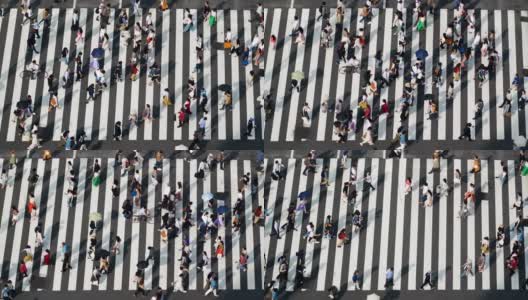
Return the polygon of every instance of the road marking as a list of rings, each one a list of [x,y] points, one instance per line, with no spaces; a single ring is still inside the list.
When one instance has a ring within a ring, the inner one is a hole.
[[[77,2],[77,0],[74,0],[73,3],[73,8],[76,8]],[[121,1],[122,0],[120,0],[120,1]]]
[[[291,0],[291,6],[289,7],[293,8],[294,6],[294,0]]]

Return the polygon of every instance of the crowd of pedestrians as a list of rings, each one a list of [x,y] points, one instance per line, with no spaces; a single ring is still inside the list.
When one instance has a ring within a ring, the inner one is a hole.
[[[166,243],[171,240],[182,241],[176,247],[178,251],[179,271],[175,281],[171,284],[176,292],[186,293],[189,285],[189,268],[191,268],[191,249],[199,243],[209,240],[214,243],[214,254],[205,249],[198,255],[197,270],[207,274],[205,285],[205,295],[212,293],[218,297],[218,274],[213,271],[212,266],[213,262],[224,259],[227,252],[224,237],[220,234],[225,228],[227,223],[231,224],[234,234],[243,235],[242,223],[246,211],[244,202],[246,193],[257,194],[257,172],[262,172],[264,162],[262,153],[257,156],[254,172],[247,172],[240,177],[238,190],[229,191],[237,194],[237,202],[226,211],[223,202],[213,194],[200,212],[193,211],[192,202],[184,191],[186,184],[182,181],[177,182],[174,189],[169,185],[162,187],[162,197],[152,210],[147,207],[144,195],[146,191],[144,177],[149,176],[149,184],[156,186],[162,182],[165,154],[160,150],[154,153],[155,164],[153,169],[148,170],[148,174],[141,175],[145,159],[141,153],[135,150],[128,154],[120,150],[116,152],[114,168],[119,168],[118,176],[127,178],[127,196],[121,205],[121,214],[117,217],[126,219],[128,222],[151,223],[158,218],[161,222],[159,229],[160,241]],[[37,214],[39,201],[33,192],[38,182],[43,180],[36,169],[31,169],[29,176],[23,179],[28,181],[29,191],[26,207],[21,212],[15,205],[11,209],[11,221],[10,228],[14,228],[17,223],[28,217],[37,224],[33,229],[35,235],[34,244],[26,245],[20,255],[18,270],[20,278],[31,276],[34,251],[38,251],[44,256],[39,260],[42,265],[52,265],[54,260],[61,262],[60,269],[64,273],[76,267],[72,262],[72,247],[67,241],[60,241],[60,253],[55,253],[51,250],[42,248],[51,237],[43,235],[43,229]],[[123,238],[111,232],[111,249],[102,249],[102,243],[98,239],[98,233],[109,220],[97,219],[91,213],[88,224],[87,259],[94,261],[91,275],[91,284],[98,286],[101,278],[111,272],[113,260],[109,257],[126,255],[123,245]],[[199,160],[198,168],[194,176],[197,180],[203,180],[216,170],[223,170],[227,155],[222,151],[208,153],[205,158]],[[135,295],[146,295],[150,292],[144,287],[145,270],[158,263],[156,256],[157,250],[149,245],[145,258],[137,260],[135,275],[136,290]],[[78,187],[77,171],[72,161],[68,161],[65,179],[67,203],[68,207],[74,207],[77,199]],[[100,186],[104,180],[101,176],[102,167],[99,160],[95,159],[88,174],[89,181],[95,187]],[[246,272],[250,254],[246,248],[242,247],[238,259],[238,269],[233,272]],[[260,224],[264,217],[262,206],[257,206],[252,213],[253,224]],[[14,182],[15,178],[8,178],[7,170],[3,170],[0,179],[1,189]],[[121,187],[118,180],[114,180],[111,189],[113,199],[120,199]],[[8,282],[5,286],[3,294],[15,295],[15,288]],[[11,169],[18,163],[14,151],[7,164]],[[198,233],[197,239],[191,239],[189,234],[193,227]],[[194,159],[190,153],[184,160],[189,162]],[[157,288],[156,296],[164,293],[161,288]]]
[[[324,219],[323,225],[320,230],[314,223],[308,222],[303,230],[296,222],[296,216],[309,213],[308,208],[310,206],[309,191],[304,191],[299,194],[289,207],[283,225],[276,219],[272,225],[272,235],[280,240],[291,231],[302,231],[303,238],[307,240],[307,244],[319,244],[321,239],[335,239],[338,248],[350,242],[352,234],[360,232],[365,225],[364,217],[369,213],[356,206],[356,198],[359,191],[375,190],[377,183],[368,171],[361,175],[357,173],[356,166],[351,164],[349,177],[344,179],[340,199],[353,207],[352,217],[347,219],[344,227],[337,228],[338,221],[328,214]],[[523,209],[527,202],[519,191],[509,209],[515,210],[515,219],[511,225],[511,231],[503,224],[498,225],[495,237],[483,236],[480,243],[480,254],[476,257],[468,256],[460,268],[462,276],[475,276],[475,272],[481,273],[490,268],[490,257],[495,250],[509,245],[511,252],[503,262],[511,277],[517,272],[524,253],[523,223]],[[418,190],[418,203],[411,204],[426,209],[435,206],[438,201],[445,201],[455,188],[464,192],[456,218],[464,219],[475,214],[481,192],[475,185],[474,179],[463,175],[461,169],[455,168],[452,175],[441,176],[438,185],[434,186],[422,178],[406,177],[402,198],[410,201],[412,192]],[[528,155],[521,151],[519,157],[515,162],[515,174],[510,170],[506,162],[501,162],[495,180],[502,185],[506,185],[510,177],[521,176],[528,176]],[[322,189],[332,184],[328,178],[328,166],[318,164],[316,151],[312,150],[303,157],[304,165],[303,176],[313,173],[321,177],[320,183]],[[277,258],[279,273],[268,285],[272,296],[278,298],[287,279],[290,261],[285,253]],[[296,267],[295,290],[305,290],[302,284],[304,280],[304,252],[306,248],[302,248],[296,254],[298,258]],[[435,150],[432,155],[432,167],[427,174],[440,174],[442,160],[449,158],[448,150]],[[285,166],[277,159],[273,164],[271,175],[272,180],[280,181],[285,179]],[[436,274],[432,269],[425,273],[420,289],[436,287]],[[466,172],[475,175],[481,173],[481,158],[474,154],[471,166]],[[338,151],[338,168],[344,168],[346,160],[353,159],[350,151]],[[385,272],[385,289],[391,289],[395,275],[393,267],[389,267]],[[362,274],[356,269],[351,275],[354,288],[361,289]],[[336,286],[328,288],[331,298],[336,296],[340,291]],[[526,287],[528,283],[527,279],[522,286]]]
[[[132,0],[132,16],[128,16],[127,9],[119,9],[116,24],[112,24],[110,19],[112,7],[106,0],[102,0],[96,10],[96,20],[99,24],[98,43],[93,46],[88,56],[83,53],[86,25],[81,23],[79,9],[73,11],[71,30],[76,39],[72,50],[65,46],[61,51],[60,59],[66,66],[66,71],[59,76],[52,74],[47,75],[43,67],[34,58],[24,69],[30,74],[33,81],[45,75],[49,97],[48,111],[60,109],[62,100],[58,98],[58,91],[60,87],[67,89],[93,72],[94,81],[87,82],[86,93],[86,104],[99,99],[108,86],[125,80],[136,81],[143,72],[147,74],[149,85],[161,85],[161,67],[155,62],[156,28],[151,11],[141,16],[140,0]],[[195,50],[195,66],[187,81],[187,85],[181,88],[186,91],[182,99],[174,99],[173,87],[161,86],[161,102],[164,107],[178,105],[174,118],[180,128],[188,123],[192,114],[191,106],[196,102],[199,127],[193,135],[190,147],[197,148],[206,131],[207,119],[211,120],[207,106],[209,99],[206,89],[198,84],[200,74],[203,70],[204,41],[201,34],[197,34]],[[255,24],[255,37],[245,45],[227,28],[224,45],[229,54],[238,56],[242,67],[251,64],[258,69],[263,61],[265,48],[264,35],[264,8],[259,2],[250,23]],[[13,112],[16,117],[12,120],[17,123],[18,132],[24,142],[31,142],[27,150],[40,149],[42,139],[39,128],[39,117],[34,113],[41,107],[34,107],[35,103],[31,94],[17,102]],[[27,42],[28,51],[38,54],[37,39],[41,38],[39,32],[50,27],[50,9],[44,9],[41,15],[34,15],[28,0],[22,0],[21,11],[23,18],[22,26],[30,26],[31,30]],[[120,36],[120,47],[131,48],[131,54],[127,62],[119,61],[107,75],[102,62],[111,44],[107,31],[109,26],[115,26]],[[124,134],[146,122],[152,121],[154,117],[153,107],[147,103],[142,111],[131,110],[125,125],[121,120],[114,123],[113,140],[120,141]],[[194,16],[189,9],[185,9],[182,29],[184,33],[197,29],[199,17],[205,26],[215,27],[217,22],[217,12],[206,0],[198,16]],[[77,132],[63,131],[61,147],[67,150],[76,149],[86,149],[85,134],[81,127]],[[222,110],[232,108],[234,100],[231,89],[227,88],[219,101]],[[251,136],[256,126],[255,117],[249,117],[244,135]],[[251,86],[257,78],[255,69],[248,72],[247,86]],[[163,0],[158,8],[162,11],[168,9],[168,2]],[[137,17],[134,22],[129,19],[133,16]]]

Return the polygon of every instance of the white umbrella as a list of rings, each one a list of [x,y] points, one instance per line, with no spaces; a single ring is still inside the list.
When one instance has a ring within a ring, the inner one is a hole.
[[[514,141],[513,141],[516,148],[518,148],[525,147],[528,141],[527,138],[521,135],[517,136],[519,137],[514,138]]]
[[[377,300],[381,299],[380,296],[376,295],[378,294],[372,293],[374,294],[367,295],[367,300]]]

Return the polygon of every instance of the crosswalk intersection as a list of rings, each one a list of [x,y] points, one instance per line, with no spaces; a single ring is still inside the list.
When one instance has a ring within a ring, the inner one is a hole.
[[[0,267],[2,278],[9,279],[24,291],[33,291],[41,289],[57,291],[102,290],[133,290],[137,287],[134,278],[137,263],[147,257],[149,245],[154,247],[154,262],[145,271],[145,287],[150,290],[157,285],[167,290],[180,274],[180,260],[184,236],[189,238],[191,250],[188,285],[189,290],[202,290],[209,270],[219,274],[219,290],[259,290],[262,286],[260,251],[261,231],[258,225],[253,223],[253,209],[264,205],[256,184],[254,190],[246,190],[243,201],[244,207],[241,219],[242,229],[237,233],[231,223],[231,209],[236,203],[239,178],[251,170],[252,162],[248,160],[227,160],[223,169],[217,168],[207,172],[203,181],[194,176],[198,168],[198,160],[164,159],[158,185],[150,177],[155,164],[155,159],[144,160],[139,173],[144,191],[140,201],[154,215],[153,222],[137,222],[123,218],[121,206],[125,199],[129,199],[131,176],[121,176],[121,167],[114,167],[114,159],[100,158],[102,182],[98,187],[92,184],[92,170],[95,159],[79,158],[72,160],[77,184],[77,197],[72,208],[68,206],[67,159],[58,159],[47,160],[27,159],[8,171],[9,183],[0,193],[2,201],[0,235],[2,240],[14,241],[0,245]],[[157,209],[164,193],[176,189],[178,181],[183,183],[182,200],[176,203],[176,218],[181,219],[183,206],[192,205],[191,221],[194,226],[183,229],[183,234],[163,242],[158,232],[161,224],[161,213]],[[98,287],[91,284],[91,276],[95,263],[87,257],[88,246],[89,216],[96,211],[102,215],[102,226],[97,232],[97,249],[110,250],[117,235],[122,239],[120,254],[110,256],[110,273],[102,277]],[[225,225],[208,239],[199,238],[200,211],[208,209],[208,201],[203,200],[202,193],[213,192],[216,200],[212,208],[215,212],[221,206],[227,206]],[[24,278],[18,275],[18,265],[22,257],[21,252],[27,244],[34,252],[33,261],[27,264],[31,276]],[[62,241],[70,245],[73,270],[61,272],[62,258],[61,247]],[[36,215],[32,218],[25,213],[30,191],[33,192],[37,204]],[[225,242],[225,257],[216,259],[214,240],[218,234]],[[239,265],[239,254],[243,248],[247,248],[249,257],[247,271],[241,271]],[[35,247],[35,235],[32,231],[37,225],[41,226],[44,239],[42,247]],[[211,259],[209,267],[199,271],[197,267],[205,250]],[[50,249],[54,262],[50,266],[41,264],[44,249]],[[34,167],[41,177],[33,189],[27,178]],[[15,225],[10,224],[12,205],[21,212]],[[119,189],[119,197],[114,197],[111,190],[115,179]],[[3,169],[7,169],[7,160],[0,160]]]
[[[333,127],[337,117],[334,109],[338,99],[342,99],[344,110],[349,107],[354,110],[354,117],[357,131],[349,131],[348,140],[358,141],[366,128],[359,123],[357,115],[358,99],[364,93],[362,89],[366,84],[366,70],[373,70],[377,76],[389,67],[390,59],[395,56],[398,42],[397,27],[393,27],[394,9],[373,9],[373,17],[369,23],[360,21],[359,10],[346,8],[343,24],[336,27],[335,10],[331,12],[329,20],[333,27],[331,47],[322,47],[322,22],[317,20],[318,14],[315,9],[285,9],[275,8],[267,14],[269,34],[277,36],[280,47],[268,50],[265,74],[265,89],[270,90],[276,103],[271,117],[266,124],[265,139],[272,142],[291,142],[304,140],[321,141],[337,141],[338,137]],[[381,108],[382,100],[386,99],[393,110],[397,110],[407,77],[416,59],[415,53],[419,49],[425,49],[429,54],[425,62],[425,85],[418,88],[413,94],[417,100],[410,108],[409,117],[400,124],[398,111],[391,116],[381,115],[374,128],[378,140],[391,140],[401,124],[408,128],[408,140],[428,140],[449,141],[458,140],[465,123],[473,123],[472,134],[477,140],[492,141],[509,141],[527,133],[527,116],[525,110],[517,110],[519,94],[513,92],[512,117],[505,117],[500,106],[515,75],[519,73],[522,82],[528,63],[528,53],[522,46],[528,38],[528,28],[521,18],[527,11],[474,9],[467,12],[475,14],[476,23],[483,39],[490,32],[495,32],[495,43],[499,57],[496,73],[479,88],[474,72],[483,60],[478,49],[474,51],[459,81],[452,80],[454,64],[447,50],[440,49],[440,40],[449,23],[453,21],[455,11],[448,9],[440,9],[433,15],[427,14],[425,31],[417,32],[413,26],[416,17],[411,10],[403,11],[406,43],[403,62],[400,66],[400,76],[387,88],[378,88],[379,94],[367,97],[375,118]],[[342,65],[337,65],[338,58],[336,50],[345,29],[354,37],[362,27],[366,34],[366,46],[354,50],[355,57],[362,62],[358,73],[339,72]],[[298,43],[290,36],[294,16],[299,16],[301,27],[306,31],[306,43]],[[291,72],[302,71],[305,75],[304,86],[299,93],[290,91]],[[433,81],[432,70],[438,63],[442,63],[443,82],[437,86]],[[438,117],[428,120],[429,102],[424,100],[432,97],[438,104]],[[482,98],[484,105],[482,118],[473,121],[475,100]],[[476,31],[466,30],[463,39],[471,47]],[[302,121],[302,111],[305,101],[311,109],[310,119]],[[447,99],[449,82],[454,82],[454,100]],[[375,56],[380,50],[383,64],[377,67]]]
[[[516,161],[507,160],[508,178],[504,184],[497,178],[501,173],[500,160],[481,160],[481,171],[475,174],[470,172],[474,161],[457,159],[442,160],[439,171],[429,173],[433,166],[432,159],[348,159],[342,163],[336,159],[317,159],[317,173],[303,176],[304,162],[299,159],[269,158],[265,190],[267,201],[267,215],[265,230],[266,241],[264,253],[268,258],[267,262],[266,283],[275,280],[279,273],[278,257],[285,256],[289,265],[285,287],[289,292],[298,289],[295,282],[297,258],[296,253],[302,249],[305,257],[304,288],[314,291],[324,291],[333,286],[350,291],[355,289],[351,275],[357,270],[363,275],[361,290],[384,290],[385,270],[392,267],[394,271],[394,290],[415,290],[419,288],[426,272],[432,272],[436,288],[440,290],[491,290],[518,289],[522,286],[527,274],[526,249],[523,249],[518,272],[511,276],[503,263],[510,254],[513,240],[525,240],[528,232],[525,228],[518,233],[513,229],[517,214],[512,207],[519,192],[524,200],[528,195],[528,183],[519,176],[514,176],[517,172]],[[433,194],[444,177],[451,189],[433,198],[434,206],[420,207],[419,200],[422,186],[426,181]],[[474,213],[464,218],[458,218],[462,205],[464,194],[469,188],[470,183],[474,183],[477,197]],[[355,168],[357,176],[357,197],[355,203],[350,204],[342,200],[342,188]],[[280,229],[281,239],[276,238],[273,222],[285,225],[289,207],[295,210],[295,230],[288,232]],[[490,242],[490,255],[486,256],[486,267],[481,274],[475,269],[480,253],[481,240],[487,236]],[[272,162],[278,159],[285,167],[285,179],[281,181],[271,180],[270,175]],[[507,237],[504,248],[495,249],[497,226],[504,224]],[[308,223],[314,223],[315,233],[321,235],[319,243],[309,242],[304,237]],[[360,210],[363,219],[360,231],[351,231],[354,210]],[[475,276],[462,277],[462,266],[468,257],[472,260]],[[340,248],[336,243],[336,233],[344,227],[350,241]],[[334,237],[330,239],[323,237],[326,216],[331,216]],[[321,185],[321,171],[323,166],[328,166],[329,186]],[[299,208],[301,202],[298,195],[304,192],[307,196],[306,212]],[[460,169],[462,176],[462,184],[454,184],[454,171]],[[371,190],[364,182],[368,171],[376,190]],[[405,195],[405,181],[408,176],[412,181],[412,191]],[[526,217],[527,207],[524,203],[522,214]]]
[[[130,17],[129,24],[137,22],[144,24],[147,13],[151,13],[156,32],[153,60],[161,69],[161,85],[150,84],[143,69],[138,80],[132,81],[123,74],[124,79],[104,90],[98,100],[86,102],[88,85],[96,81],[93,69],[80,81],[76,81],[68,88],[58,90],[59,109],[48,112],[49,93],[45,79],[32,80],[18,76],[33,59],[45,67],[47,73],[54,74],[57,84],[68,68],[72,73],[75,69],[74,57],[81,51],[85,68],[89,69],[91,50],[98,47],[100,24],[96,19],[95,9],[79,8],[80,24],[84,31],[84,40],[76,42],[76,31],[70,30],[72,26],[73,9],[52,8],[50,12],[50,28],[41,28],[41,38],[37,40],[36,48],[41,52],[29,55],[25,40],[29,34],[29,25],[21,26],[22,15],[13,8],[0,20],[0,35],[3,39],[12,41],[12,47],[4,47],[0,53],[2,61],[0,94],[2,110],[0,124],[0,137],[7,142],[21,141],[22,136],[16,134],[14,110],[17,102],[28,94],[33,97],[35,114],[32,118],[38,118],[41,139],[59,141],[64,130],[69,130],[72,135],[82,129],[92,143],[112,140],[115,121],[122,121],[125,140],[138,141],[191,140],[202,115],[198,113],[198,102],[191,102],[191,113],[188,124],[179,129],[176,115],[185,102],[187,83],[195,68],[196,62],[195,48],[198,35],[203,36],[204,54],[201,68],[196,78],[198,90],[204,88],[209,99],[206,105],[208,115],[204,140],[260,140],[264,129],[260,124],[260,110],[255,108],[254,103],[260,92],[260,80],[256,80],[252,86],[246,85],[250,70],[264,68],[251,65],[243,66],[238,59],[223,48],[224,34],[230,27],[234,39],[238,38],[247,45],[257,33],[257,27],[248,26],[251,15],[249,10],[218,10],[218,24],[213,27],[203,23],[196,10],[192,10],[195,27],[189,32],[183,32],[184,9],[179,9],[162,12],[155,9],[142,9],[140,17],[130,16],[132,10],[124,9]],[[106,82],[110,83],[111,74],[120,60],[128,75],[132,46],[124,46],[125,38],[116,25],[120,10],[111,10],[111,23],[106,30],[108,37],[108,47],[100,65],[106,72]],[[151,107],[153,119],[138,127],[134,126],[128,129],[129,115],[134,114],[140,116],[148,103]],[[233,96],[233,110],[220,110],[224,94],[217,88],[222,85],[229,85]],[[258,131],[250,136],[244,135],[247,121],[254,117]],[[174,105],[166,107],[162,103],[162,93],[165,88],[169,88]],[[65,47],[70,50],[69,64],[61,63],[61,51]],[[128,29],[133,36],[133,25]]]

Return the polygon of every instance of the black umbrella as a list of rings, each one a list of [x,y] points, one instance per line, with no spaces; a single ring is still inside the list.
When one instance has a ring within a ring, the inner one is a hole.
[[[110,252],[108,250],[104,249],[97,249],[95,253],[95,260],[97,260],[101,258],[106,258],[110,256]]]
[[[18,102],[17,101],[16,107],[17,105],[17,108],[21,109],[25,109],[29,107],[31,105],[30,101],[26,100],[22,100]]]
[[[231,91],[231,86],[227,84],[222,84],[218,86],[218,88],[220,91],[229,92]]]
[[[144,260],[139,262],[138,261],[137,268],[141,270],[142,270],[146,269],[149,265],[148,261]]]

